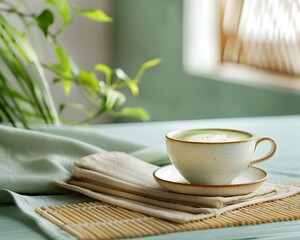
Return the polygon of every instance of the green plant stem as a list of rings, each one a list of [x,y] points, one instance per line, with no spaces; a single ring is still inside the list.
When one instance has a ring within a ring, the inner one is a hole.
[[[24,20],[26,18],[35,19],[36,15],[34,14],[29,14],[22,12],[19,11],[15,8],[0,8],[0,12],[13,13],[20,17],[20,18],[26,27],[30,26],[30,24]],[[59,44],[59,41],[57,39],[60,34],[65,30],[66,26],[65,25],[60,28],[54,33],[48,32],[48,36],[50,40],[51,39],[53,43],[58,44]]]
[[[118,89],[125,88],[129,85],[126,83],[115,83],[117,84],[113,84],[111,85],[115,88],[113,89]]]
[[[42,92],[42,97],[46,110],[47,111],[52,123],[53,123],[57,126],[61,125],[60,124],[60,123],[57,111],[53,100],[52,95],[50,90],[49,85],[46,78],[42,68],[39,64],[38,62],[36,65],[36,67],[37,71],[40,77],[43,87],[44,91],[43,91]],[[44,94],[44,92],[45,91],[46,94]],[[49,103],[49,107],[48,109],[48,105]],[[53,121],[52,119],[53,116]]]
[[[2,12],[13,13],[23,18],[27,17],[30,18],[34,18],[37,16],[33,13],[26,13],[18,11],[17,8],[13,7],[7,8],[0,7],[0,11]]]
[[[45,63],[40,63],[40,64],[43,68],[48,70],[49,71],[62,78],[65,80],[67,80],[73,82],[78,83],[78,80],[75,78],[71,78],[60,73],[60,72],[53,69],[47,64]]]
[[[81,87],[77,79],[78,78],[70,78],[60,74],[57,70],[56,72],[55,70],[50,68],[47,64],[43,63],[41,65],[46,69],[57,75],[65,80],[70,81],[76,84],[80,93],[83,97],[85,99],[90,103],[97,107],[99,107],[100,106],[102,102],[94,93],[95,92],[89,92],[85,87]]]
[[[146,70],[147,69],[141,68],[140,68],[134,79],[135,82],[138,83],[139,83],[140,80],[144,74]]]
[[[79,122],[78,124],[84,124],[92,121],[93,120],[94,120],[106,111],[104,110],[106,109],[102,108],[92,116],[88,118],[87,118],[84,120]]]
[[[102,100],[100,100],[98,96],[93,92],[91,92],[87,89],[83,87],[79,86],[78,85],[78,89],[80,93],[88,102],[92,104],[96,107],[97,107],[101,106],[102,102]]]
[[[78,15],[76,11],[74,15],[73,14],[69,22],[67,23],[69,24],[63,24],[62,27],[61,27],[54,33],[49,32],[48,34],[50,38],[55,44],[59,44],[59,41],[57,39],[58,37],[66,28],[67,27],[76,19]]]
[[[59,44],[59,42],[57,39],[58,37],[66,28],[68,26],[77,18],[78,14],[76,11],[72,16],[70,20],[67,24],[62,25],[55,33],[49,32],[48,31],[48,36],[55,44]],[[24,18],[28,18],[35,19],[37,14],[31,13],[20,12],[17,8],[10,5],[12,7],[8,8],[0,8],[0,12],[3,11],[1,12],[13,13],[19,16],[20,17],[23,22],[24,20]],[[28,26],[28,23],[26,23],[25,26]]]

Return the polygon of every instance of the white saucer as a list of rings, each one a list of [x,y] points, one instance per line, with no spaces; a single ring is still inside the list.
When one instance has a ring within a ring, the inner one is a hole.
[[[259,168],[255,167],[250,167],[245,171],[237,178],[230,184],[226,185],[211,185],[191,184],[186,180],[184,179],[173,165],[168,165],[158,169],[154,171],[153,175],[158,184],[163,187],[170,191],[178,193],[195,195],[208,196],[227,196],[242,195],[250,193],[256,190],[260,186],[264,183],[268,176],[267,172]]]

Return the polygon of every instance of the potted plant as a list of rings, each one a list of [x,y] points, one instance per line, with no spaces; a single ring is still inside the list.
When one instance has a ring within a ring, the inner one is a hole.
[[[45,8],[38,12],[20,10],[27,6],[25,1],[16,1],[2,0],[0,8],[0,95],[0,123],[8,123],[14,126],[21,126],[25,128],[30,128],[30,124],[35,123],[55,124],[59,125],[62,120],[59,114],[67,107],[79,109],[86,113],[86,118],[79,123],[87,123],[105,113],[115,117],[125,116],[138,118],[144,120],[150,119],[146,110],[140,107],[125,107],[126,98],[120,89],[128,87],[134,96],[138,96],[139,90],[138,85],[145,71],[160,63],[160,59],[154,59],[143,63],[134,78],[129,77],[122,69],[110,67],[104,64],[96,64],[93,71],[82,69],[74,63],[71,56],[60,41],[59,37],[73,22],[78,16],[101,22],[110,22],[114,20],[100,9],[83,9],[78,6],[71,6],[67,0],[44,0]],[[51,84],[61,84],[66,95],[70,92],[71,86],[76,86],[84,98],[95,107],[94,110],[76,102],[61,102],[58,111],[55,106],[51,89]],[[31,43],[32,36],[31,31],[37,29],[43,33],[44,41],[50,42],[57,59],[56,63],[50,62],[41,62],[40,58]],[[17,27],[8,20],[12,14],[22,22],[22,27]],[[47,78],[47,72],[51,72],[53,77],[52,82]],[[66,121],[70,124],[75,122]]]

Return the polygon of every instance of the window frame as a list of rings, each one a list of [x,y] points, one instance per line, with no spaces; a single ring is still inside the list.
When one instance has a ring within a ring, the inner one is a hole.
[[[300,77],[286,74],[253,68],[245,65],[232,63],[222,63],[220,54],[222,46],[220,32],[220,7],[221,1],[217,0],[184,0],[183,11],[183,66],[184,70],[187,74],[202,77],[207,77],[218,80],[230,82],[238,84],[243,84],[262,87],[273,87],[286,90],[298,92],[300,91]],[[232,3],[237,0],[226,0]]]

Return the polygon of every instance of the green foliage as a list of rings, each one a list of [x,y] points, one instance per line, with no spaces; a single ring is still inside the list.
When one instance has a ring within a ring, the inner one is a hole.
[[[71,12],[70,7],[67,0],[45,0],[45,2],[49,4],[54,6],[58,11],[58,12],[63,20],[64,24],[64,25],[68,25],[71,20]]]
[[[72,83],[71,78],[72,80],[72,64],[69,58],[68,54],[62,46],[58,44],[56,44],[55,49],[56,55],[59,63],[48,66],[48,69],[52,70],[58,77],[57,79],[62,83],[64,90],[66,94],[69,94],[71,90]]]
[[[42,13],[36,17],[36,20],[39,27],[43,32],[47,38],[48,33],[48,29],[50,25],[52,25],[54,21],[54,17],[52,13],[49,9],[46,9],[42,11]]]
[[[141,107],[125,107],[126,98],[121,89],[128,88],[134,97],[139,95],[139,83],[146,70],[155,66],[160,63],[160,59],[153,59],[142,64],[135,77],[131,78],[121,68],[112,68],[104,64],[96,64],[93,71],[89,71],[76,66],[70,55],[61,43],[58,38],[78,15],[94,21],[113,23],[113,19],[100,9],[82,9],[77,6],[70,6],[67,0],[44,0],[45,6],[43,10],[37,13],[19,11],[21,5],[31,5],[24,0],[16,1],[15,5],[8,0],[1,0],[0,29],[0,122],[10,123],[13,127],[19,124],[28,129],[31,123],[59,124],[61,120],[60,115],[67,108],[76,109],[86,114],[86,118],[79,123],[87,123],[105,113],[115,117],[131,117],[146,120],[150,119],[149,113]],[[59,112],[55,107],[49,83],[45,76],[47,71],[51,72],[53,77],[52,84],[61,84],[67,96],[70,92],[72,87],[77,87],[84,98],[92,105],[94,110],[75,102],[60,103]],[[39,57],[29,41],[33,29],[39,29],[44,35],[44,41],[51,42],[58,61],[54,63],[41,62]],[[20,19],[23,24],[22,28],[17,28],[8,20],[11,15]],[[73,123],[71,119],[63,119],[67,123]]]
[[[88,10],[78,9],[78,11],[77,12],[83,16],[87,17],[88,18],[96,21],[105,22],[113,22],[113,19],[107,15],[101,10],[100,9],[96,9]]]

